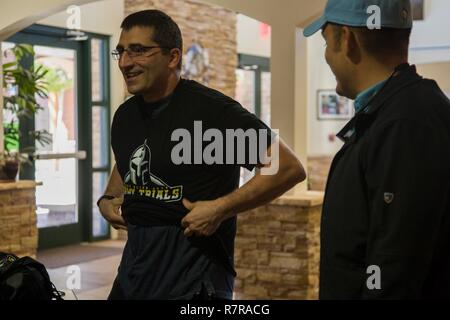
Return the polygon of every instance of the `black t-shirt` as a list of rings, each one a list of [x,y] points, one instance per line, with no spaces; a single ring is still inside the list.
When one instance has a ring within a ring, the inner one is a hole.
[[[251,170],[256,166],[255,159],[249,156],[249,146],[255,143],[247,139],[245,161],[240,165],[227,163],[226,155],[231,151],[227,147],[227,129],[252,129],[265,131],[269,146],[272,133],[267,126],[232,99],[218,92],[193,81],[181,79],[172,95],[156,103],[150,104],[146,103],[141,96],[134,96],[121,105],[114,116],[111,140],[118,170],[124,182],[125,193],[122,211],[124,218],[129,224],[141,226],[169,227],[177,226],[172,236],[177,239],[177,246],[168,247],[164,250],[171,259],[186,259],[176,254],[182,251],[179,246],[195,246],[202,249],[208,257],[224,267],[230,275],[234,275],[233,262],[236,218],[229,219],[223,223],[212,237],[206,238],[194,237],[188,238],[178,235],[184,231],[180,227],[180,220],[189,212],[182,204],[183,197],[192,202],[203,200],[213,200],[230,193],[238,187],[241,166]],[[211,128],[216,133],[222,133],[224,148],[207,153],[217,161],[212,164],[201,157],[205,148],[213,142],[217,142],[217,136],[208,139],[201,135]],[[235,145],[232,160],[236,163],[239,154]],[[190,271],[195,275],[196,261],[192,261]],[[172,274],[167,281],[177,283],[176,275]],[[160,256],[151,256],[147,259],[162,261]],[[257,136],[258,145],[261,136]]]

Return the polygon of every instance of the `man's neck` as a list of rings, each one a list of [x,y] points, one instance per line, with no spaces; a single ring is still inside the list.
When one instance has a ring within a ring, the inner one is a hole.
[[[168,96],[173,93],[178,84],[180,80],[180,76],[179,73],[175,74],[170,75],[166,82],[159,82],[159,86],[153,88],[151,92],[147,92],[142,95],[145,102],[150,103],[158,101]]]
[[[406,62],[407,60],[403,61],[395,61],[391,63],[383,63],[383,64],[376,62],[370,63],[363,67],[359,73],[359,78],[355,85],[356,95],[374,86],[384,80],[388,79],[392,74],[396,67],[401,64]]]

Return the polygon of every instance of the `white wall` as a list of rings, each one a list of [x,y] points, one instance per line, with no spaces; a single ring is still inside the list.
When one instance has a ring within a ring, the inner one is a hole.
[[[426,0],[424,3],[424,21],[415,21],[411,38],[410,61],[415,64],[439,62],[444,61],[450,61],[450,1],[446,0]]]
[[[271,37],[270,33],[267,38],[263,38],[260,34],[260,21],[254,19],[242,14],[237,14],[237,49],[238,53],[266,57],[271,57]]]
[[[11,1],[5,0],[1,0],[0,21],[0,40],[3,40],[41,19],[47,17],[52,14],[63,10],[73,4],[77,4],[81,5],[97,0],[38,0],[40,1],[32,0],[15,0]]]
[[[85,31],[95,32],[110,35],[120,33],[120,24],[123,20],[124,4],[124,0],[104,0],[79,6],[81,10],[81,29]],[[66,27],[66,21],[69,15],[65,10],[39,21],[38,23],[54,26],[62,27]]]
[[[348,120],[318,120],[317,115],[317,90],[335,90],[337,84],[335,78],[326,62],[324,57],[325,49],[325,42],[319,32],[307,39],[308,43],[308,101],[308,155],[313,156],[334,155],[340,148],[342,144],[336,136],[334,143],[329,141],[329,134],[336,135],[345,125]]]
[[[435,80],[438,84],[442,91],[448,95],[450,95],[450,62],[441,62],[430,64],[417,64],[417,70],[419,74],[426,78]]]

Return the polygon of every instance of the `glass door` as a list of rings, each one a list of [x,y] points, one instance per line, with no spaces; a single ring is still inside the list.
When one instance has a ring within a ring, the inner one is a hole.
[[[78,190],[77,180],[78,172],[78,160],[84,160],[82,156],[77,157],[78,147],[78,130],[77,119],[78,109],[76,97],[77,89],[76,81],[77,77],[77,51],[73,49],[58,48],[45,46],[34,46],[35,56],[35,67],[42,65],[48,70],[47,77],[49,91],[48,98],[39,101],[43,109],[35,116],[35,129],[40,130],[46,129],[52,137],[52,143],[45,146],[36,143],[35,180],[42,182],[42,186],[36,188],[37,218],[38,228],[60,227],[65,225],[78,224],[79,220],[77,204]]]
[[[80,41],[69,40],[65,29],[34,25],[8,39],[9,43],[3,44],[4,48],[18,43],[32,44],[35,54],[31,65],[44,67],[47,72],[48,98],[39,98],[39,103],[42,108],[34,118],[20,123],[21,128],[40,130],[45,129],[50,133],[52,140],[51,144],[43,146],[33,140],[21,139],[20,144],[35,147],[34,165],[20,172],[20,179],[31,179],[42,183],[36,190],[37,222],[39,233],[39,248],[47,248],[93,240],[109,238],[109,226],[97,210],[95,203],[97,198],[104,189],[110,168],[109,135],[109,111],[108,38],[100,35],[89,34]],[[27,136],[24,131],[21,136]]]

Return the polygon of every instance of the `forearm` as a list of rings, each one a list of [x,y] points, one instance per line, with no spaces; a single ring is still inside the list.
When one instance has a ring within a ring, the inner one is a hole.
[[[118,197],[121,197],[124,193],[124,188],[122,179],[117,169],[117,166],[115,165],[113,170],[110,176],[108,184],[106,188],[105,193],[106,194]]]
[[[279,155],[279,169],[277,173],[273,175],[263,175],[259,173],[242,187],[227,195],[218,199],[218,205],[223,207],[225,218],[232,217],[237,214],[252,209],[270,202],[280,196],[300,182],[304,180],[306,176],[303,166],[291,150],[282,142],[280,142]]]
[[[182,220],[181,226],[185,229],[184,234],[187,236],[195,235],[202,236],[211,236],[218,228],[223,221],[235,216],[239,213],[249,210],[267,203],[284,193],[299,182],[305,179],[306,175],[302,165],[295,155],[284,143],[280,141],[279,145],[279,158],[277,153],[278,148],[274,149],[273,162],[270,155],[269,164],[265,166],[268,170],[264,170],[263,174],[258,173],[255,177],[242,187],[227,195],[211,201],[199,201],[192,203],[183,198],[183,205],[190,211]],[[272,147],[278,146],[273,144],[268,150],[268,154],[271,154]]]

